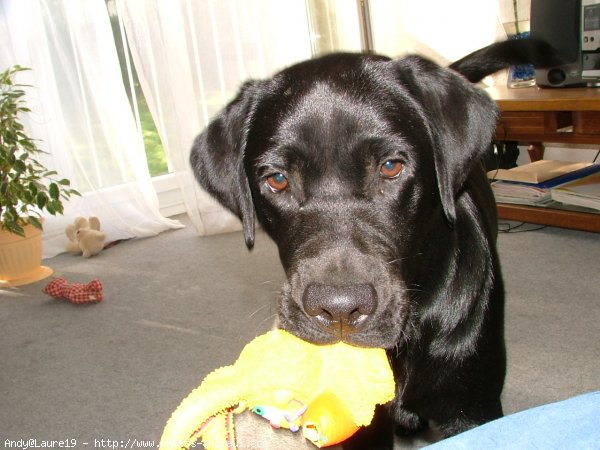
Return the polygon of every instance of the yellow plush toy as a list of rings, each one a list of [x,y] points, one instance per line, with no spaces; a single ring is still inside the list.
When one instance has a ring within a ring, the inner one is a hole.
[[[389,402],[395,396],[395,383],[387,356],[384,349],[354,347],[344,343],[325,345],[310,344],[282,330],[274,330],[256,338],[244,348],[235,364],[217,369],[208,375],[198,387],[181,403],[167,423],[159,446],[163,450],[187,449],[200,439],[208,450],[227,448],[226,441],[235,442],[233,417],[247,408],[269,420],[274,427],[288,428],[292,431],[302,430],[304,436],[319,448],[334,445],[350,437],[361,427],[371,423],[376,405]]]

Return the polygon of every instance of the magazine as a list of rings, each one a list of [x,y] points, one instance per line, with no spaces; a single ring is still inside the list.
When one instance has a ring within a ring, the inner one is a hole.
[[[488,178],[495,180],[512,181],[536,184],[573,172],[593,164],[589,162],[575,162],[548,160],[538,161],[522,165],[509,169],[501,169],[493,170],[488,172]]]
[[[551,189],[551,199],[565,204],[580,206],[593,209],[600,211],[600,172],[597,172],[584,177],[561,185],[555,188]]]

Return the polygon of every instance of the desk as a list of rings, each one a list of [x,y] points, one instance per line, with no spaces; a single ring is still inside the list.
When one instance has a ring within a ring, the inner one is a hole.
[[[515,141],[525,144],[532,144],[533,160],[540,159],[543,154],[542,142],[576,144],[600,144],[600,89],[594,88],[549,88],[543,89],[538,87],[511,89],[500,86],[485,89],[497,103],[501,113],[496,132],[496,139]],[[512,220],[589,231],[600,232],[600,214],[574,212],[565,210],[534,207],[502,203],[497,203],[499,219]]]

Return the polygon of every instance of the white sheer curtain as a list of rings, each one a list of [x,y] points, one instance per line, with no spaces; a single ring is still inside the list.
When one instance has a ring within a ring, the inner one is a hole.
[[[189,214],[201,234],[209,234],[239,229],[239,222],[201,190],[193,178],[188,162],[190,148],[194,138],[208,122],[233,96],[243,80],[269,76],[278,69],[311,56],[311,44],[305,0],[231,0],[227,1],[201,0],[117,0],[118,12],[122,19],[140,82],[169,159],[183,193]]]
[[[98,216],[109,240],[151,236],[169,228],[182,226],[177,222],[163,218],[158,211],[157,200],[148,171],[141,133],[137,128],[124,86],[106,7],[103,0],[1,0],[0,5],[0,68],[16,64],[33,68],[17,81],[35,86],[28,90],[27,100],[33,112],[25,122],[31,136],[40,140],[38,145],[49,153],[42,161],[49,167],[57,170],[62,177],[68,177],[83,196],[68,202],[63,217],[47,217],[44,226],[44,255],[48,257],[63,251],[66,240],[63,230],[77,216]]]
[[[328,50],[360,51],[357,5],[354,1],[330,0],[145,0],[116,0],[141,84],[184,197],[188,211],[201,235],[239,229],[239,222],[225,211],[200,189],[189,170],[188,161],[190,147],[193,139],[216,113],[231,99],[242,81],[248,78],[264,77],[285,66],[311,56],[311,51],[322,47],[315,41],[322,40]],[[371,27],[377,52],[393,56],[416,52],[445,64],[502,37],[504,32],[498,19],[497,0],[434,0],[418,2],[410,0],[370,0]]]

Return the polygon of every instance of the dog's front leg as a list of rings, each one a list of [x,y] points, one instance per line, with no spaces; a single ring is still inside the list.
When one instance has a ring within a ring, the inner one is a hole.
[[[375,415],[371,424],[367,427],[361,429],[353,436],[343,443],[343,450],[393,450],[394,439],[393,432],[393,423],[389,416],[387,409],[383,406],[378,406],[375,411]]]

